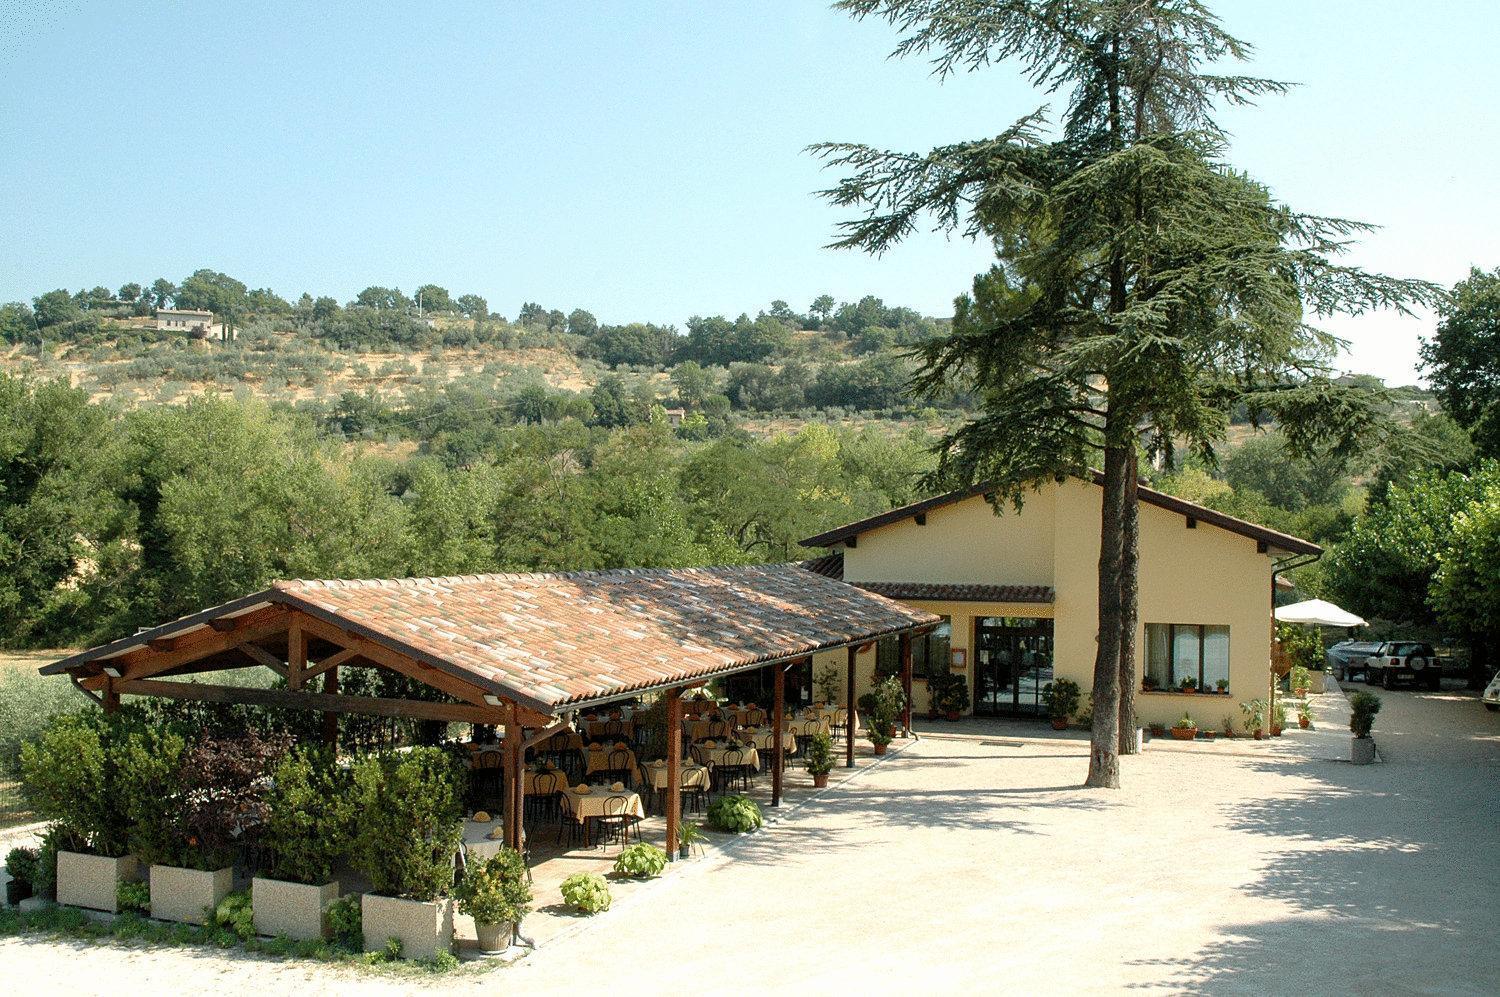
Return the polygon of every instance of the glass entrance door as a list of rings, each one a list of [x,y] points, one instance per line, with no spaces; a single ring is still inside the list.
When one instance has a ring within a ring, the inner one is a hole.
[[[1053,623],[1052,619],[981,617],[975,619],[975,713],[981,715],[999,716],[1016,715],[1039,715],[1045,712],[1042,690],[1053,678]]]

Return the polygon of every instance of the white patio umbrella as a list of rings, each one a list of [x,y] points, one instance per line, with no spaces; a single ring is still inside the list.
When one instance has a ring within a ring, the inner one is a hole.
[[[1338,627],[1353,627],[1366,625],[1366,620],[1324,600],[1313,599],[1277,608],[1273,613],[1278,622],[1323,625]]]

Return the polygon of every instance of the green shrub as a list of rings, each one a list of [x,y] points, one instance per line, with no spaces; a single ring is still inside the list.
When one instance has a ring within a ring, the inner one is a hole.
[[[561,894],[567,904],[586,914],[592,915],[608,910],[611,904],[611,897],[607,883],[602,876],[592,873],[577,873],[567,878],[561,885]]]
[[[213,913],[212,922],[215,927],[231,932],[241,940],[247,940],[255,936],[251,896],[248,891],[241,890],[229,893],[217,906]]]
[[[31,880],[33,891],[36,896],[50,899],[55,898],[57,854],[64,841],[64,836],[55,825],[46,829],[43,834]]]
[[[968,710],[971,704],[966,676],[948,672],[930,676],[927,682],[931,705],[934,710],[941,713],[962,713]]]
[[[128,850],[146,864],[186,865],[188,847],[180,828],[181,808],[180,803],[183,793],[181,760],[186,747],[185,738],[174,732],[156,726],[131,731],[117,750],[118,770],[116,785],[120,800],[131,823],[126,835]]]
[[[5,862],[5,870],[13,880],[33,884],[39,857],[39,849],[27,847],[15,847],[8,853]]]
[[[807,771],[814,776],[825,776],[829,774],[833,766],[832,741],[829,733],[820,731],[808,740],[804,764]]]
[[[363,945],[361,897],[357,894],[349,894],[332,901],[326,908],[327,917],[331,936],[335,944],[350,951],[359,951]]]
[[[533,893],[526,877],[527,869],[522,855],[516,850],[506,847],[481,865],[468,872],[455,891],[458,909],[475,920],[476,924],[494,925],[520,922],[529,911]]]
[[[741,795],[729,795],[720,797],[709,805],[707,815],[710,825],[720,830],[736,833],[750,832],[761,827],[763,823],[762,813],[757,803],[751,798]]]
[[[1046,702],[1049,718],[1055,720],[1066,720],[1071,718],[1081,699],[1081,690],[1077,682],[1070,679],[1062,678],[1047,684],[1043,691]]]
[[[149,914],[150,908],[150,895],[149,882],[123,882],[117,885],[117,905],[123,911],[132,911],[144,914]]]
[[[1264,730],[1265,712],[1265,702],[1259,699],[1240,704],[1245,720],[1245,725],[1248,731],[1252,733],[1258,730]]]
[[[453,857],[462,840],[460,776],[453,759],[439,748],[421,747],[405,752],[365,757],[355,768],[354,778],[359,815],[353,851],[356,866],[368,879],[377,894],[429,902],[447,894],[453,883]]]
[[[277,879],[317,885],[331,880],[335,869],[349,854],[356,816],[350,774],[322,750],[296,750],[285,755],[272,773],[272,785],[265,795],[266,818],[262,840],[272,855],[267,874]]]
[[[65,849],[117,856],[127,853],[131,819],[127,812],[118,753],[130,732],[130,721],[121,714],[108,715],[97,710],[57,715],[35,741],[21,747],[22,793],[34,811],[53,822],[58,845]]]
[[[1365,738],[1370,736],[1373,726],[1374,718],[1380,710],[1382,705],[1380,697],[1367,691],[1358,691],[1349,697],[1351,711],[1350,728],[1355,737]]]
[[[664,850],[652,844],[646,843],[638,843],[623,850],[614,865],[614,871],[619,874],[636,878],[650,878],[660,875],[666,865],[668,857]]]

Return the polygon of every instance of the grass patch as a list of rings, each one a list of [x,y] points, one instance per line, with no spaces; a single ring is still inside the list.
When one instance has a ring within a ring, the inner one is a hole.
[[[159,922],[128,911],[111,919],[96,919],[79,910],[53,904],[30,912],[0,907],[0,937],[29,934],[76,940],[133,945],[210,947],[289,959],[299,959],[349,967],[388,975],[423,976],[486,972],[495,965],[482,961],[466,965],[448,953],[431,960],[391,960],[385,952],[362,953],[325,941],[297,941],[284,937],[268,938],[254,937],[244,940],[228,928]]]

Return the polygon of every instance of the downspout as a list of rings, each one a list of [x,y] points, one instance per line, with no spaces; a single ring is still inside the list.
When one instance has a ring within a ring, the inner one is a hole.
[[[1275,598],[1277,577],[1284,572],[1314,563],[1322,557],[1320,553],[1293,555],[1278,560],[1274,560],[1270,586],[1270,640],[1267,648],[1273,647],[1276,639]],[[1267,713],[1265,720],[1268,735],[1274,714],[1277,686],[1277,677],[1273,668],[1268,668],[1269,676],[1269,695]]]

